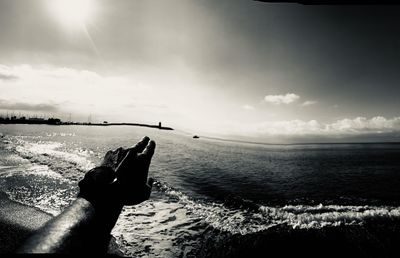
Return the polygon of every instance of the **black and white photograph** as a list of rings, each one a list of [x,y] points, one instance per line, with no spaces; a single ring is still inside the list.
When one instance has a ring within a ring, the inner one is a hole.
[[[296,2],[229,0],[0,0],[0,255],[37,254],[111,255],[125,257],[219,257],[400,257],[400,5],[350,2]]]

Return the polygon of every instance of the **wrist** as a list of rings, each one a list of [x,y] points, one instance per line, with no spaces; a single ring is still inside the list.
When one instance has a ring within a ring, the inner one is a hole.
[[[118,204],[112,205],[93,205],[93,203],[86,199],[82,197],[78,197],[75,202],[80,204],[80,205],[85,207],[85,210],[89,210],[94,222],[93,228],[97,230],[96,231],[102,235],[105,234],[109,234],[114,226],[122,210],[123,206]]]
[[[80,192],[78,193],[78,197],[83,198],[90,202],[96,209],[101,208],[105,206],[111,209],[120,209],[123,205],[117,196],[117,192],[113,183],[115,179],[115,171],[111,168],[107,166],[100,166],[94,168],[87,172],[84,178],[79,182]]]

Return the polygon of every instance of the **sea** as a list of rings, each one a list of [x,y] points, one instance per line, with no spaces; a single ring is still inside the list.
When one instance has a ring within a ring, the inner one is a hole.
[[[56,216],[75,199],[78,192],[78,183],[87,171],[99,164],[107,151],[121,147],[131,147],[144,136],[148,136],[158,144],[148,173],[155,181],[150,199],[138,205],[124,208],[112,233],[121,252],[128,256],[143,257],[238,257],[244,255],[267,254],[273,251],[284,254],[301,252],[316,255],[348,253],[367,257],[395,256],[399,252],[400,228],[400,144],[392,143],[313,144],[273,145],[223,141],[201,137],[194,140],[193,135],[179,131],[166,131],[150,128],[128,126],[26,125],[0,125],[0,189],[15,201],[35,207]]]

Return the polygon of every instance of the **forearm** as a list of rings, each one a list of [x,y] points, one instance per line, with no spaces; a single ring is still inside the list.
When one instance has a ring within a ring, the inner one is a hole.
[[[110,236],[110,232],[116,221],[121,209],[114,210],[111,216],[110,211],[106,217],[101,211],[96,210],[92,204],[83,198],[77,198],[70,207],[47,223],[41,230],[28,239],[28,240],[19,251],[21,253],[69,253],[91,251],[99,252],[106,251],[107,244]],[[98,247],[105,247],[102,249]]]

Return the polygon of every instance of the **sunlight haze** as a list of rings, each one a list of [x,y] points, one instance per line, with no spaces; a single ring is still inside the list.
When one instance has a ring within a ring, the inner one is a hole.
[[[400,92],[398,70],[400,64],[398,56],[399,36],[395,12],[369,7],[352,7],[304,6],[297,4],[275,4],[252,1],[148,1],[43,0],[38,1],[0,1],[0,110],[2,114],[11,113],[34,114],[59,117],[63,120],[87,121],[90,115],[92,122],[132,122],[156,124],[160,121],[165,125],[189,132],[221,137],[268,142],[309,141],[312,136],[320,137],[322,141],[344,137],[395,141],[399,138],[400,120],[398,96]]]

